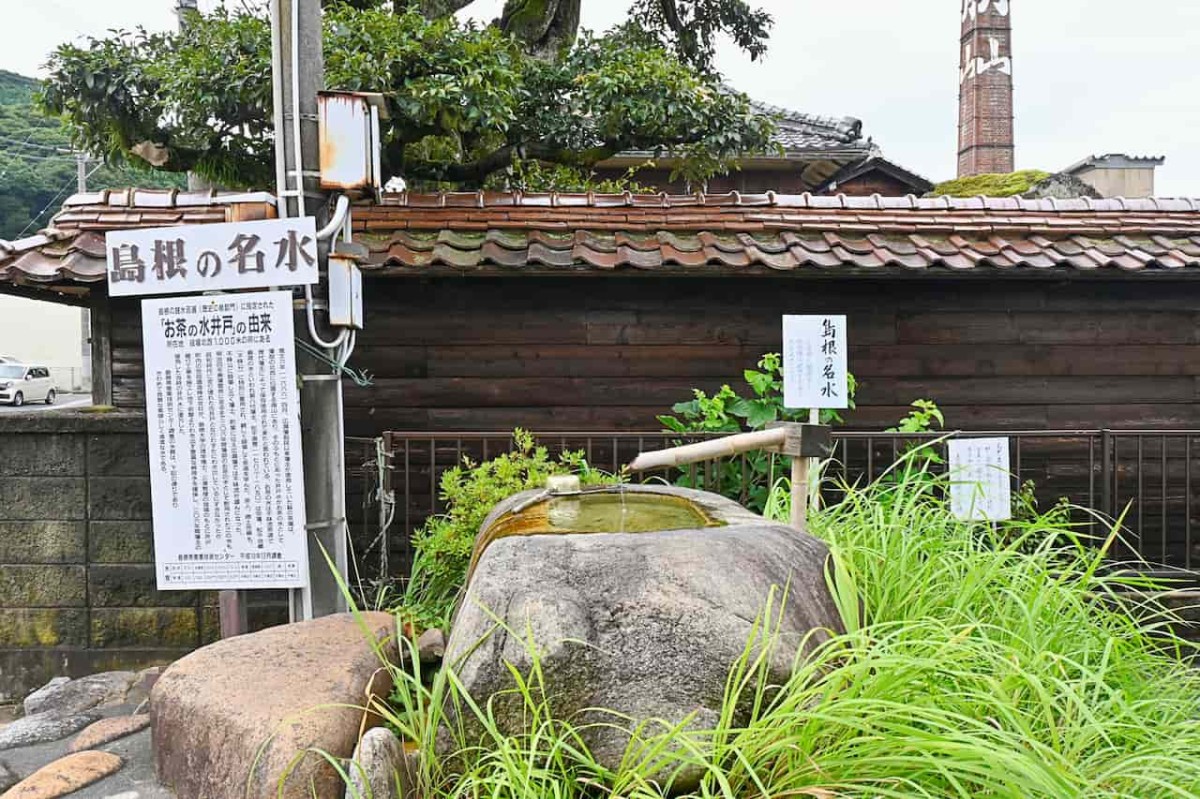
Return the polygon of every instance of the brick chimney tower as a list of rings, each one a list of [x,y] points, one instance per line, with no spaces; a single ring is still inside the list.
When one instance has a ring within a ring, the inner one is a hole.
[[[1009,0],[962,0],[958,177],[988,173],[1006,173],[1014,171],[1014,158],[1012,32]]]

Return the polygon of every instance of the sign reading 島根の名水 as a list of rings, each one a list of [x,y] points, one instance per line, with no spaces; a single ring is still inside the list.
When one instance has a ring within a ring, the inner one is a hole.
[[[135,296],[194,293],[218,290],[310,285],[318,282],[318,256],[315,220],[311,217],[115,231],[106,234],[107,278],[110,296]]]

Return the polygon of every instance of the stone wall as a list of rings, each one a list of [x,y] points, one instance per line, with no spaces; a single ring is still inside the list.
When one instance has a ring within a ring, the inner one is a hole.
[[[219,632],[215,593],[161,592],[155,589],[148,454],[144,417],[140,414],[91,414],[62,411],[0,416],[0,702],[19,697],[57,675],[75,676],[116,668],[132,668],[168,661],[216,638]]]

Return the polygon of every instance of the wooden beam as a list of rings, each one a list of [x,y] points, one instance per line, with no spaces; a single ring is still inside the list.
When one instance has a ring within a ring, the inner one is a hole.
[[[91,300],[91,294],[90,289],[83,285],[76,284],[60,285],[32,285],[7,283],[0,281],[0,294],[14,296],[32,300],[79,307],[89,307]]]

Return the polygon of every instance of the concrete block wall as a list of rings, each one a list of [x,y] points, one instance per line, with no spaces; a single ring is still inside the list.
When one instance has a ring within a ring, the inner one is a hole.
[[[158,592],[155,587],[148,452],[144,417],[140,414],[87,414],[62,411],[0,416],[0,702],[17,699],[56,675],[77,676],[115,668],[137,668],[174,659],[220,635],[215,594],[208,592]]]

